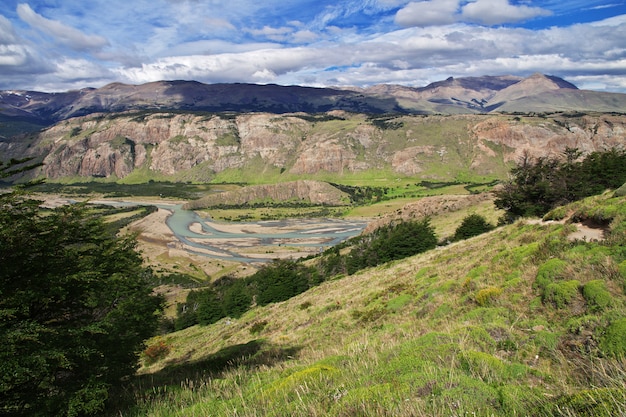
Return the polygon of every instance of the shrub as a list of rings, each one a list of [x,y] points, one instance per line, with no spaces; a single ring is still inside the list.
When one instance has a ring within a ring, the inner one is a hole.
[[[485,306],[489,305],[494,301],[500,296],[502,292],[501,288],[494,287],[491,287],[480,290],[476,295],[475,298],[476,303],[481,306]]]
[[[594,280],[587,283],[583,286],[582,293],[588,305],[590,310],[595,312],[603,310],[611,304],[612,300],[611,294],[606,287],[605,282],[601,280]]]
[[[163,340],[160,339],[146,348],[143,353],[147,363],[150,364],[158,361],[164,358],[169,354],[171,349]]]
[[[310,286],[311,277],[312,271],[303,265],[287,260],[277,260],[256,272],[249,280],[253,283],[256,288],[257,302],[260,305],[266,305],[270,303],[284,301],[307,290]]]
[[[547,261],[539,267],[535,281],[535,286],[540,289],[545,289],[548,285],[552,283],[560,276],[567,265],[567,262],[557,258],[554,258]]]
[[[261,321],[258,321],[253,324],[250,328],[250,333],[253,334],[257,334],[261,332],[266,326],[269,323],[265,320]]]
[[[581,162],[576,162],[577,149],[571,149],[566,152],[567,161],[546,157],[532,158],[528,153],[524,154],[517,166],[511,170],[512,180],[504,184],[500,190],[496,192],[495,207],[507,210],[507,217],[524,216],[541,216],[557,206],[578,200],[595,194],[599,194],[608,189],[614,189],[623,185],[626,178],[626,151],[614,149],[601,152],[594,152],[590,154]]]
[[[571,303],[572,299],[579,293],[580,282],[577,280],[569,280],[565,281],[551,283],[547,285],[542,294],[542,300],[544,303],[553,303],[558,309],[562,308]]]
[[[626,332],[626,317],[613,321],[607,328],[600,341],[600,347],[603,353],[610,356],[620,357],[626,355]]]

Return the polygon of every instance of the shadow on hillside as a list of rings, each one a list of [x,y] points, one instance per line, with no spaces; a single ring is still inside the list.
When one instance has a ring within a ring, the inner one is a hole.
[[[201,380],[207,378],[218,378],[224,373],[234,368],[241,367],[252,368],[260,366],[270,366],[294,357],[300,351],[301,347],[278,347],[261,340],[253,340],[247,343],[229,346],[203,358],[189,361],[183,358],[175,362],[169,362],[162,370],[150,375],[141,375],[137,377],[139,384],[144,386],[148,383],[154,386],[175,384],[179,385],[181,381],[192,380]]]
[[[128,415],[133,415],[136,406],[140,403],[147,403],[172,395],[168,387],[199,387],[210,378],[222,378],[227,371],[240,367],[253,368],[265,365],[270,366],[291,359],[300,351],[302,347],[278,347],[261,340],[253,340],[247,343],[230,346],[217,352],[195,360],[187,360],[183,358],[177,361],[168,363],[162,370],[152,374],[139,375],[132,378],[120,387],[120,391],[112,395],[106,414],[111,416]]]

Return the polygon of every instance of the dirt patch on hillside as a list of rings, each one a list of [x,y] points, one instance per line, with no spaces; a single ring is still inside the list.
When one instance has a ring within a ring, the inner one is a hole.
[[[572,233],[568,236],[568,240],[572,241],[577,240],[596,241],[600,241],[605,239],[605,234],[608,230],[608,226],[591,220],[583,220],[585,221],[570,223],[577,227],[577,231]]]
[[[572,221],[571,217],[569,216],[559,221],[551,220],[546,221],[539,219],[526,220],[530,224],[570,224],[576,227],[576,231],[570,233],[567,237],[569,241],[583,240],[586,241],[601,241],[605,239],[605,235],[608,230],[608,225],[596,222],[590,219],[578,221]]]
[[[370,222],[363,233],[369,233],[380,227],[388,224],[394,221],[402,220],[406,221],[419,219],[444,213],[458,211],[475,205],[482,202],[493,198],[492,193],[480,193],[482,194],[462,195],[450,195],[425,197],[406,205],[400,209],[393,213],[388,214],[379,219],[374,220]]]

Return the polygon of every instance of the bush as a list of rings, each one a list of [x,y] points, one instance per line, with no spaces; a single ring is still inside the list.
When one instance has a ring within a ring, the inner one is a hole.
[[[577,280],[566,280],[568,281],[555,282],[547,285],[542,294],[542,300],[544,303],[553,303],[558,309],[563,308],[567,305],[570,304],[574,297],[579,294],[580,282]]]
[[[146,358],[146,362],[149,364],[156,362],[166,357],[170,352],[171,348],[164,341],[159,339],[154,343],[146,348],[143,353],[144,357]]]
[[[266,305],[270,303],[284,301],[289,299],[305,291],[310,287],[310,283],[313,270],[295,262],[287,260],[278,260],[262,268],[253,275],[249,280],[255,288],[256,299],[257,305]]]
[[[359,237],[354,247],[347,256],[346,263],[347,273],[352,274],[363,268],[374,266],[394,260],[401,259],[435,248],[437,244],[437,238],[428,218],[421,221],[403,221],[381,227],[370,234]]]
[[[557,206],[582,199],[589,196],[602,193],[607,189],[615,189],[623,185],[626,180],[626,151],[614,149],[601,152],[593,152],[580,162],[575,161],[580,154],[576,149],[567,149],[564,161],[557,158],[532,158],[529,154],[525,154],[511,173],[513,179],[496,192],[495,205],[499,208],[506,210],[509,217],[524,216],[541,216]]]
[[[607,327],[605,332],[602,336],[600,342],[600,347],[603,353],[609,356],[622,357],[626,354],[626,317],[617,320],[613,322]]]
[[[552,283],[559,277],[560,277],[568,263],[558,258],[554,258],[547,261],[539,267],[535,281],[535,286],[540,289],[545,289],[548,285]]]
[[[492,224],[488,223],[486,219],[482,216],[477,214],[471,214],[463,219],[461,225],[458,226],[453,237],[453,240],[456,241],[465,239],[482,234],[491,230],[495,227]]]
[[[595,312],[601,311],[612,304],[612,297],[606,286],[604,281],[600,280],[594,280],[585,284],[583,287],[582,293],[591,311]]]
[[[494,301],[500,296],[502,292],[501,288],[494,287],[491,287],[480,290],[476,295],[475,298],[476,303],[481,306],[486,306],[490,304]]]

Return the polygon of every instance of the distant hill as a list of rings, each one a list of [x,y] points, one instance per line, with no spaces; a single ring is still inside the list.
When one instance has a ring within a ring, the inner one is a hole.
[[[579,89],[574,85],[560,78],[541,74],[535,74],[527,78],[508,76],[494,76],[451,78],[418,88],[393,85],[379,85],[367,88],[319,88],[295,86],[244,84],[205,84],[194,81],[160,81],[137,85],[113,83],[97,89],[92,88],[56,93],[47,93],[32,91],[0,91],[0,119],[30,122],[37,126],[50,124],[73,117],[103,112],[109,113],[131,110],[167,110],[221,112],[263,112],[280,114],[296,112],[317,113],[338,110],[360,113],[429,114],[485,113],[497,111],[518,112],[584,111],[622,112],[626,109],[626,94],[597,92]],[[1,129],[0,136],[8,136]]]

